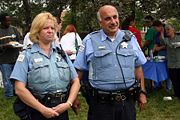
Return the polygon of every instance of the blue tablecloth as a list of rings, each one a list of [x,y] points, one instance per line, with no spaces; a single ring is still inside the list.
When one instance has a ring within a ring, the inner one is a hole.
[[[162,62],[151,62],[148,60],[143,66],[144,78],[153,80],[154,82],[155,80],[155,84],[154,87],[157,87],[159,83],[160,82],[165,80],[168,79],[167,64],[166,66],[167,62],[166,61]]]

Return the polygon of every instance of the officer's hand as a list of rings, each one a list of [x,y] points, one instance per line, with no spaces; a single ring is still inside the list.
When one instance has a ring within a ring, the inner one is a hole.
[[[140,112],[143,110],[147,102],[146,97],[146,95],[142,93],[141,92],[140,97],[138,102],[138,106],[140,110]]]
[[[44,117],[48,118],[52,118],[60,115],[59,114],[59,113],[55,111],[51,108],[47,108],[47,106],[45,109],[41,111],[41,113]]]
[[[80,99],[78,97],[78,95],[74,102],[72,108],[75,114],[78,115],[78,108],[80,111],[81,106],[80,105]]]
[[[64,103],[57,105],[57,106],[52,108],[52,109],[60,114],[61,114],[65,111],[69,109],[71,107],[69,103]]]

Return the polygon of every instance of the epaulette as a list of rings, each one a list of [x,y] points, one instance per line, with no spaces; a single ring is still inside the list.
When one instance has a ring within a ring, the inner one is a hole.
[[[90,35],[91,35],[101,32],[99,31],[93,31],[95,32],[91,32]]]

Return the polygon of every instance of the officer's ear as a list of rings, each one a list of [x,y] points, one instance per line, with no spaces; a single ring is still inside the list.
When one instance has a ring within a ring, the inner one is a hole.
[[[102,21],[99,21],[98,19],[99,26],[102,27]]]

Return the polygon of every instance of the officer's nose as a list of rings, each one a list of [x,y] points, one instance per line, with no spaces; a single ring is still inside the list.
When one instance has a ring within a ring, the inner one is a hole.
[[[111,23],[116,23],[116,20],[113,18],[111,18]]]
[[[51,28],[50,29],[49,27],[48,32],[53,32],[55,30]]]

